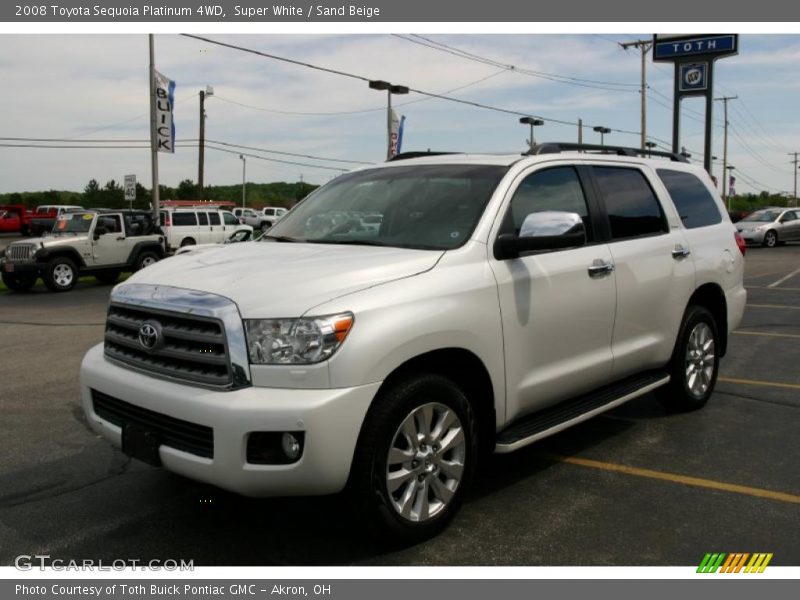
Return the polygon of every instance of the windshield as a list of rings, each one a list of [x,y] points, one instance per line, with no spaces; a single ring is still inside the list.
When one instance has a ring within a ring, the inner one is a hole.
[[[742,221],[766,222],[770,222],[775,221],[778,217],[781,211],[764,210],[760,211],[757,211],[750,214],[743,218]]]
[[[504,166],[470,165],[436,165],[371,169],[341,176],[313,193],[284,216],[261,240],[302,241],[318,243],[357,244],[443,250],[459,247],[469,238],[495,188],[508,169]]]
[[[59,216],[53,228],[53,233],[84,233],[90,230],[95,213],[66,213]]]

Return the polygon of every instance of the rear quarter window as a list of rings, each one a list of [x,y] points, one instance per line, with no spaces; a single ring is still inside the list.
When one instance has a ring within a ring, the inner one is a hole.
[[[174,212],[172,215],[172,226],[196,226],[197,224],[196,214],[193,212]]]
[[[674,203],[683,224],[688,229],[697,228],[717,224],[723,220],[716,202],[712,195],[700,179],[691,173],[666,169],[657,169],[657,173],[667,189]]]
[[[643,173],[638,168],[618,167],[604,167],[594,166],[593,172],[607,210],[612,240],[617,240],[662,234],[668,231],[667,223],[660,203]]]

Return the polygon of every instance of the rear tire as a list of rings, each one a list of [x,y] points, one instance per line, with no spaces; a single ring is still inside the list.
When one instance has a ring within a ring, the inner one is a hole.
[[[196,245],[196,241],[193,238],[189,237],[190,238],[185,238],[181,241],[180,246],[181,247],[189,246],[192,245]]]
[[[691,305],[686,310],[672,358],[668,367],[671,378],[669,384],[658,389],[655,394],[666,408],[676,411],[689,411],[701,408],[706,404],[714,389],[719,369],[719,337],[717,324],[712,314],[704,307]]]
[[[477,434],[473,413],[466,395],[449,379],[435,374],[418,374],[408,377],[380,392],[366,418],[358,441],[348,485],[356,518],[367,522],[373,532],[385,539],[387,534],[396,541],[418,542],[436,535],[446,527],[460,508],[474,472],[477,456]]]
[[[37,279],[37,275],[33,274],[24,274],[8,273],[2,272],[2,281],[8,289],[17,292],[29,291],[35,283]]]
[[[136,260],[135,268],[137,271],[147,267],[159,261],[160,257],[156,252],[152,251],[144,251],[139,254]]]
[[[773,230],[768,230],[765,234],[763,242],[763,246],[770,248],[773,248],[778,245],[779,242],[777,232]]]
[[[45,285],[53,292],[63,292],[71,290],[77,282],[79,274],[78,269],[73,261],[66,257],[56,257],[47,264],[43,277]]]

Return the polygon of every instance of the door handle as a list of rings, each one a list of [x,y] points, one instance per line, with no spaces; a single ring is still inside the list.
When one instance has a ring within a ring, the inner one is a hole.
[[[125,239],[125,238],[121,236],[116,238],[116,241],[124,241]]]
[[[672,252],[672,257],[677,260],[680,260],[687,257],[691,254],[690,250],[682,245],[678,244],[674,248]]]
[[[588,269],[589,276],[593,278],[599,278],[609,274],[615,270],[615,266],[613,262],[606,262],[601,259],[595,259],[592,264]]]

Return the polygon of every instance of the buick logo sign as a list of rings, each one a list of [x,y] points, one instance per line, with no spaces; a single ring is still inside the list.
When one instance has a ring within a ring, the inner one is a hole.
[[[148,351],[152,351],[158,347],[161,341],[161,329],[160,324],[154,321],[147,321],[140,326],[138,333],[138,341],[143,348]]]

